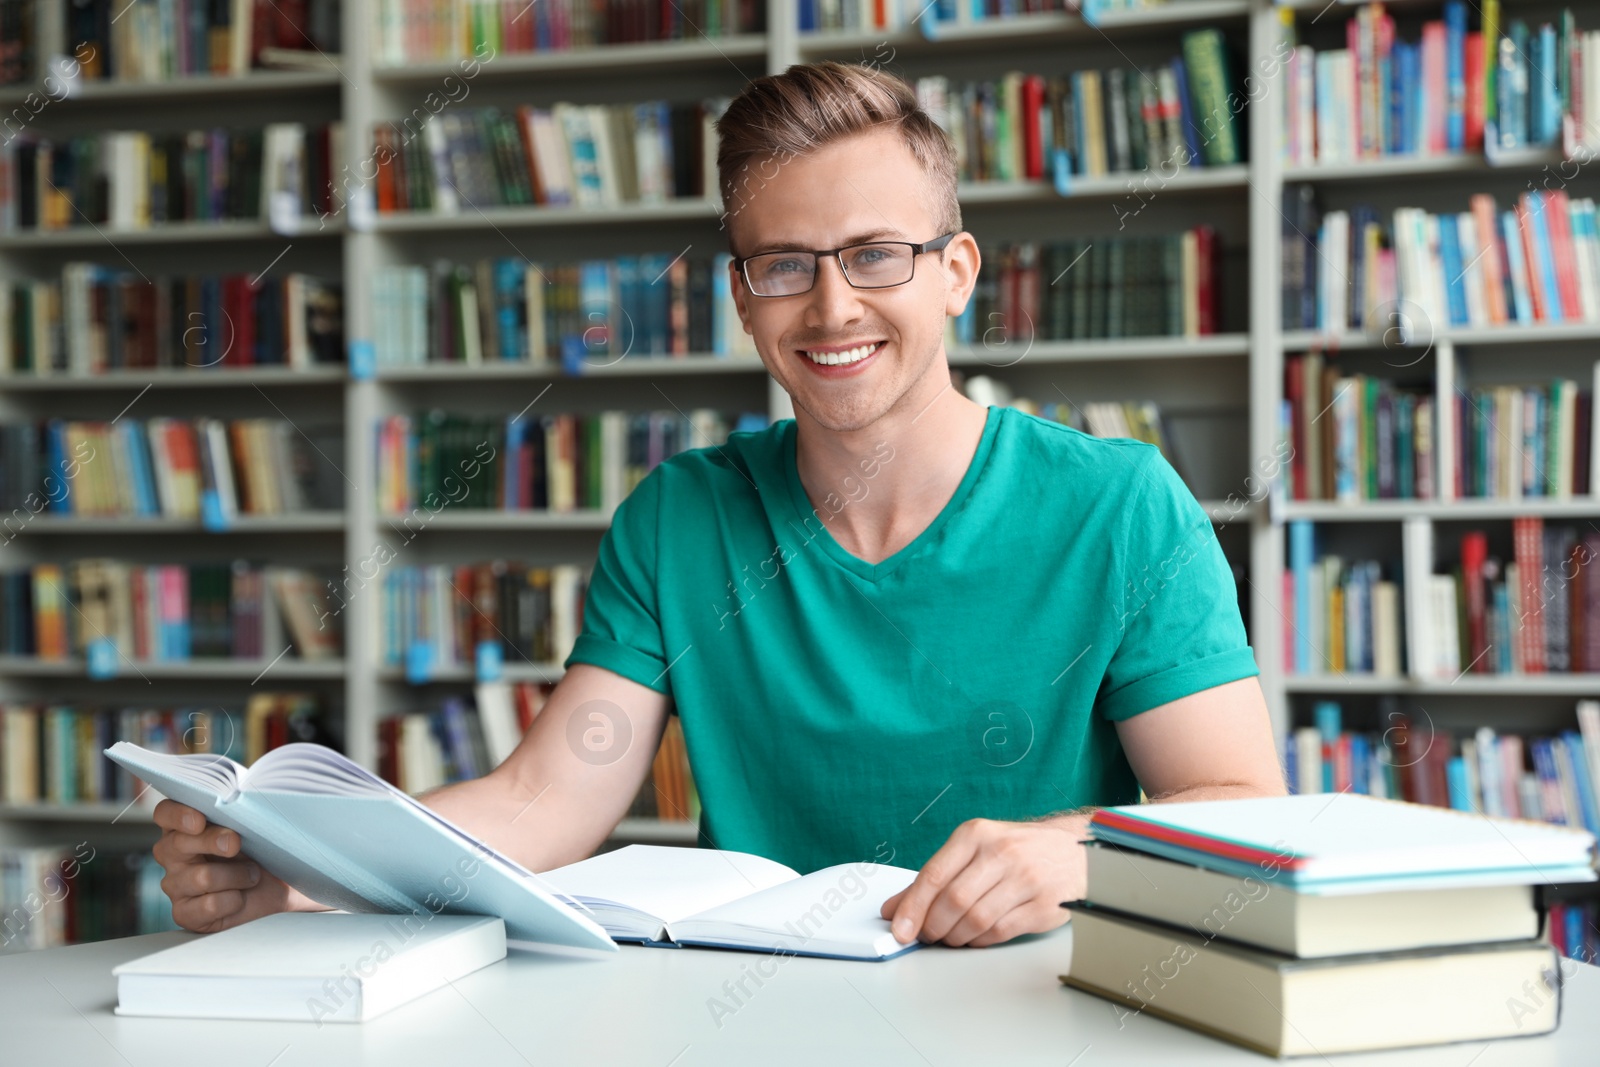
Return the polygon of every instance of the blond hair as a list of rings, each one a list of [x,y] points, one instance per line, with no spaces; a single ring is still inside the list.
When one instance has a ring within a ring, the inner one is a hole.
[[[765,76],[750,83],[731,103],[717,122],[719,185],[724,206],[724,222],[787,161],[856,134],[883,126],[897,131],[925,174],[939,235],[963,230],[957,192],[958,161],[950,138],[919,105],[913,88],[899,77],[871,67],[831,61],[792,65],[782,74]],[[735,193],[742,188],[744,200],[736,203]]]

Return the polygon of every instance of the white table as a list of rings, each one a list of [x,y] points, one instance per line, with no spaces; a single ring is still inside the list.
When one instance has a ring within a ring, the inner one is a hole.
[[[1187,1065],[1269,1063],[1268,1058],[1145,1015],[1119,1021],[1110,1003],[1057,983],[1070,958],[1071,928],[986,949],[926,948],[886,963],[859,963],[708,950],[624,947],[615,956],[593,962],[514,952],[507,959],[364,1025],[137,1019],[115,1017],[112,966],[196,935],[166,933],[0,958],[0,1063],[7,1067],[291,1067],[309,1064],[447,1064],[453,1067],[543,1067],[555,1065],[666,1067],[864,1064],[873,1067],[985,1067],[994,1063],[1086,1067],[1115,1064]],[[1427,1065],[1434,1067],[1534,1067],[1600,1064],[1600,968],[1573,965],[1560,1028],[1553,1036],[1448,1046],[1374,1055],[1300,1059],[1296,1063]],[[735,1002],[726,989],[757,965],[776,973]],[[712,997],[734,1010],[714,1021]]]

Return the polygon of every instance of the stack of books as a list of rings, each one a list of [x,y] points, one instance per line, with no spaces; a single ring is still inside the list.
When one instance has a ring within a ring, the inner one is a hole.
[[[1560,1018],[1561,961],[1540,933],[1543,917],[1537,884],[1594,881],[1594,835],[1586,831],[1478,816],[1356,795],[1307,795],[1109,808],[1092,816],[1087,900],[1074,905],[1072,970],[1061,981],[1128,1006],[1118,1020],[1146,1012],[1276,1056],[1328,1054],[1540,1034],[1555,1030]]]

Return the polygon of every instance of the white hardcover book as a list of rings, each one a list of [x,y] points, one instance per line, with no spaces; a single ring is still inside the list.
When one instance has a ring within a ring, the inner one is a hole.
[[[522,737],[514,707],[510,683],[503,681],[479,683],[475,689],[475,701],[491,765],[498,766],[508,758],[520,742]]]
[[[318,744],[290,743],[266,753],[247,769],[225,756],[210,754],[166,755],[121,741],[104,751],[110,759],[142,779],[162,795],[199,810],[209,821],[240,833],[243,852],[269,872],[321,904],[353,911],[420,914],[424,911],[495,915],[505,920],[509,937],[542,944],[609,950],[616,946],[596,924],[555,898],[537,876],[341,754]]]
[[[507,956],[505,926],[501,918],[424,913],[400,916],[313,912],[277,913],[117,965],[111,972],[117,980],[117,1016],[328,1022],[364,1022],[443,987]]]

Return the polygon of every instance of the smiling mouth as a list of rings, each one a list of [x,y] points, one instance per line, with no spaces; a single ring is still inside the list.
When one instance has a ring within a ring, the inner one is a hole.
[[[848,350],[837,352],[817,352],[801,349],[800,352],[814,363],[827,366],[846,365],[858,362],[872,355],[887,342],[877,341],[858,346]]]

